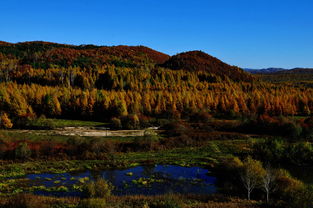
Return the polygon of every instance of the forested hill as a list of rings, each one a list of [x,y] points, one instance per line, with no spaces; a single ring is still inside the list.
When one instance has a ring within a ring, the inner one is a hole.
[[[252,76],[245,72],[241,69],[237,67],[229,65],[223,62],[218,59],[207,54],[201,51],[192,51],[188,52],[182,53],[173,56],[162,65],[163,67],[172,69],[176,70],[183,69],[190,71],[203,71],[218,75],[223,78],[228,77],[233,80],[238,81],[251,81],[253,80]]]
[[[83,45],[77,46],[37,41],[35,42],[26,42],[14,44],[4,42],[0,42],[0,53],[6,56],[19,59],[19,64],[27,64],[35,68],[48,68],[52,66],[65,67],[84,67],[88,68],[98,66],[96,65],[111,64],[121,66],[130,66],[134,67],[147,62],[152,63],[164,63],[170,56],[143,46],[115,46],[109,47],[105,46]]]
[[[0,59],[15,59],[15,65],[24,68],[44,69],[66,67],[76,67],[95,70],[96,67],[110,66],[126,68],[136,68],[140,67],[153,68],[157,68],[162,67],[175,70],[179,69],[191,71],[201,71],[216,75],[224,79],[229,78],[236,81],[252,81],[252,76],[237,67],[231,66],[201,51],[193,51],[179,54],[171,57],[165,54],[143,46],[106,46],[84,45],[78,46],[36,41],[38,42],[26,42],[14,44],[4,42],[0,42]]]
[[[240,68],[229,65],[200,51],[195,51],[178,54],[172,57],[143,46],[118,46],[108,47],[89,45],[76,46],[43,42],[28,42],[15,44],[0,42],[0,127],[8,128],[22,126],[26,123],[42,116],[54,118],[81,119],[103,121],[113,121],[120,127],[119,123],[130,119],[136,127],[138,123],[144,126],[150,118],[185,118],[199,112],[209,112],[214,115],[288,115],[310,115],[313,110],[313,88],[304,88],[291,85],[276,85],[253,79],[254,75],[243,72]]]

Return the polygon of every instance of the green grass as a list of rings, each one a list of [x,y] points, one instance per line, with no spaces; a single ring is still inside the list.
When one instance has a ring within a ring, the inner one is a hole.
[[[35,133],[35,131],[31,131],[27,132],[28,131],[14,130],[0,130],[0,139],[2,139],[5,141],[12,141],[25,140],[34,142],[35,141],[43,141],[43,140],[47,141],[52,140],[50,141],[60,142],[64,142],[68,140],[72,136],[53,135],[49,134],[43,134],[43,133],[51,131],[49,130],[43,130],[42,135],[41,133]]]
[[[77,160],[55,161],[32,161],[12,163],[5,163],[0,166],[0,179],[6,177],[11,177],[24,175],[30,173],[61,173],[68,172],[83,171],[87,169],[92,170],[99,170],[115,168],[119,169],[128,168],[140,165],[163,164],[186,166],[191,166],[212,167],[219,163],[222,159],[231,157],[235,154],[249,151],[247,148],[247,142],[242,140],[231,141],[210,141],[207,146],[197,148],[193,147],[178,148],[170,150],[143,152],[119,153],[108,154],[109,160]]]
[[[43,126],[46,123],[51,123],[54,127],[58,128],[71,127],[95,127],[104,126],[108,125],[108,123],[100,122],[90,121],[74,120],[56,119],[43,119],[47,122],[43,122]],[[38,125],[40,125],[39,123]]]
[[[54,133],[54,130],[39,130],[41,131],[35,130],[7,130],[1,129],[0,132],[0,139],[2,139],[5,141],[12,141],[25,140],[33,142],[46,141],[62,142],[66,142],[66,141],[71,138],[78,137],[80,136],[77,136],[58,135]],[[129,136],[125,137],[115,136],[102,137],[90,136],[86,136],[84,137],[80,137],[87,140],[96,139],[110,141],[132,142],[137,139],[139,139],[143,137],[144,136]]]
[[[206,145],[199,147],[191,147],[177,148],[169,150],[142,152],[116,153],[108,154],[108,159],[104,160],[67,160],[63,161],[47,160],[42,160],[19,162],[14,163],[2,161],[0,168],[0,196],[10,195],[21,192],[33,192],[41,187],[30,187],[24,186],[25,182],[23,178],[26,174],[55,173],[78,172],[89,170],[97,171],[109,169],[125,169],[142,165],[153,165],[157,164],[170,165],[175,165],[187,167],[195,166],[207,168],[213,168],[226,158],[232,158],[235,154],[248,152],[250,144],[245,140],[226,140],[222,141],[209,141]],[[56,191],[68,191],[63,187],[56,189],[47,189],[43,186],[43,190]],[[8,181],[7,177],[14,177]],[[58,181],[55,183],[59,184],[62,181]],[[80,187],[71,187],[74,189]]]

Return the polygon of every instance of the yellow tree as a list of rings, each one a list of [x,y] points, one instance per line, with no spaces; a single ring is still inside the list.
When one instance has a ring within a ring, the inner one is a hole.
[[[12,128],[13,126],[13,124],[6,113],[2,113],[0,117],[0,127],[5,128]]]
[[[247,192],[247,197],[249,201],[250,199],[251,193],[257,186],[261,184],[263,176],[265,175],[265,171],[263,167],[261,162],[253,159],[250,157],[249,157],[245,159],[242,166],[240,174],[241,180]]]

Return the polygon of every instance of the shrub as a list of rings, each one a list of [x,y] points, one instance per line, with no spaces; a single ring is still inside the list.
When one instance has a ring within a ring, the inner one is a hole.
[[[150,136],[144,136],[142,137],[137,137],[134,139],[133,146],[132,150],[135,151],[149,151],[158,149],[159,147],[158,137]]]
[[[83,187],[83,192],[85,196],[85,197],[90,198],[96,196],[95,183],[93,182],[92,182],[85,184]]]
[[[300,181],[290,176],[290,174],[285,170],[281,169],[277,171],[277,179],[276,177],[277,184],[277,188],[278,188],[276,192],[280,197],[282,199],[281,206],[284,207],[299,208],[303,208],[312,207],[313,205],[313,189],[312,185],[307,186],[305,185]]]
[[[293,138],[296,138],[300,136],[302,132],[302,127],[300,125],[293,122],[286,122],[288,123],[283,123],[282,126],[282,130],[283,134],[281,135]]]
[[[120,119],[119,118],[115,118],[115,117],[111,119],[112,125],[113,128],[116,129],[122,129],[122,123]]]
[[[110,184],[105,180],[100,178],[95,181],[93,181],[84,185],[83,188],[83,192],[85,196],[85,197],[92,198],[92,197],[101,198],[105,197],[110,196],[113,189],[113,186]]]
[[[131,114],[133,115],[128,115],[123,117],[122,120],[122,124],[123,128],[130,129],[139,129],[140,127],[140,122],[139,117],[135,114]]]
[[[31,152],[30,148],[29,148],[27,143],[23,142],[21,143],[16,147],[15,152],[15,157],[18,159],[27,159],[31,156]]]
[[[311,143],[307,142],[301,142],[299,143],[290,145],[288,150],[288,154],[287,155],[289,160],[296,164],[312,164],[313,160],[313,147]]]
[[[303,130],[299,122],[295,122],[294,120],[284,117],[271,117],[267,115],[262,115],[256,118],[245,119],[241,124],[238,129],[243,132],[257,133],[264,134],[268,134],[272,135],[283,136],[291,138],[296,138],[301,136]]]
[[[174,121],[174,122],[169,123],[163,126],[162,129],[166,130],[165,131],[164,133],[168,136],[180,136],[188,133],[189,129],[190,130],[187,125],[181,122]]]
[[[5,142],[1,139],[0,140],[0,159],[3,159],[6,154],[7,148],[7,146]]]
[[[297,208],[304,208],[313,207],[313,187],[312,185],[308,185],[298,190],[293,194],[291,202],[291,206]]]
[[[97,154],[104,153],[104,152],[107,153],[111,153],[115,151],[116,147],[115,148],[115,143],[111,141],[103,141],[96,139],[97,140],[92,140],[90,143],[90,150],[95,153]]]
[[[190,117],[190,120],[193,122],[204,122],[206,123],[212,120],[212,115],[211,115],[207,112],[199,112],[194,114]]]
[[[309,139],[313,139],[313,118],[312,116],[304,120],[303,125],[302,123],[303,133],[302,131],[303,136]]]
[[[255,155],[256,155],[260,158],[261,158],[265,159],[269,161],[276,162],[282,160],[285,155],[285,143],[280,139],[266,139],[265,141],[256,143],[253,147]]]
[[[51,120],[45,118],[45,116],[40,116],[40,117],[36,119],[32,119],[26,120],[26,122],[25,127],[33,129],[52,129],[56,128],[56,127],[55,123]]]
[[[283,195],[287,195],[289,198],[290,193],[294,192],[295,190],[299,190],[303,188],[303,183],[300,181],[292,177],[288,171],[283,169],[279,169],[276,173],[277,191],[279,193]]]
[[[96,197],[103,197],[110,196],[113,189],[112,185],[107,182],[107,181],[103,179],[99,179],[95,181]]]

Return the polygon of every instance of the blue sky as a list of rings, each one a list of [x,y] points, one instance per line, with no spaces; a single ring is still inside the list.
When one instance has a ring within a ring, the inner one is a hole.
[[[313,67],[313,0],[195,0],[191,1],[179,0],[114,0],[109,1],[103,0],[6,0],[0,3],[0,40],[11,42],[17,42],[39,40],[72,44],[121,45],[144,45],[171,55],[188,50],[202,50],[230,64],[242,67],[258,68],[273,67],[283,67],[287,68],[300,67]]]

